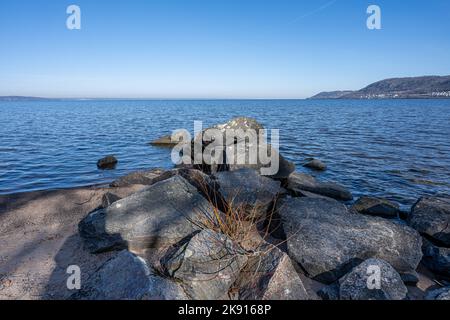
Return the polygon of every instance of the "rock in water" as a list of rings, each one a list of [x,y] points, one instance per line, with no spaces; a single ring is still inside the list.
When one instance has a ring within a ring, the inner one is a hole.
[[[114,169],[118,162],[118,161],[115,156],[111,155],[110,155],[98,160],[97,165],[98,168],[101,169]]]
[[[232,204],[233,208],[244,208],[248,215],[257,218],[261,217],[266,214],[270,206],[280,191],[280,182],[260,175],[258,172],[252,169],[243,169],[235,171],[229,171],[219,172],[214,175],[219,185],[219,191],[223,198],[228,204]]]
[[[121,177],[114,181],[109,185],[112,187],[124,187],[137,184],[144,185],[151,185],[157,182],[157,178],[165,171],[161,169],[152,169],[150,170],[133,172],[125,176]]]
[[[349,273],[339,280],[340,286],[339,292],[341,300],[402,300],[406,298],[408,291],[397,271],[388,263],[379,259],[368,259],[356,267]],[[379,276],[380,281],[377,283],[376,277]]]
[[[107,261],[93,274],[89,278],[86,283],[81,283],[81,289],[72,295],[70,299],[79,300],[137,300],[141,299],[164,300],[181,300],[188,299],[182,288],[176,283],[155,274],[150,270],[144,260],[125,250],[114,257]]]
[[[237,278],[241,270],[247,261],[247,258],[243,251],[226,236],[215,232],[206,228],[192,237],[189,242],[183,244],[163,259],[163,266],[169,275],[181,281],[189,297],[195,300],[214,300],[222,298],[227,294],[231,286]]]
[[[301,197],[303,191],[307,191],[321,195],[339,200],[348,201],[353,199],[352,194],[346,189],[344,187],[334,183],[328,182],[319,182],[313,177],[309,175],[295,172],[289,176],[288,181],[287,189],[296,195],[300,195]]]
[[[171,135],[166,135],[164,136],[163,136],[150,142],[149,144],[155,146],[166,147],[170,147],[174,146],[178,144],[178,142],[173,140],[172,139]]]
[[[429,291],[425,297],[425,300],[450,300],[450,287],[445,287],[443,288]]]
[[[446,247],[450,247],[450,197],[439,196],[437,197],[423,197],[412,207],[411,214],[408,218],[409,225],[424,235],[429,237]]]
[[[423,238],[423,247],[422,245],[423,252],[423,256],[422,263],[429,269],[435,273],[445,278],[450,280],[450,248],[445,248],[436,246],[427,240]]]
[[[351,207],[356,211],[362,214],[370,215],[379,216],[386,218],[396,218],[400,211],[399,205],[391,202],[387,200],[373,197],[362,197]]]
[[[317,159],[313,159],[311,160],[305,164],[304,163],[304,167],[306,167],[314,170],[321,171],[325,171],[327,168],[326,164],[321,161]]]
[[[382,218],[350,213],[346,206],[334,200],[310,198],[292,198],[281,202],[278,211],[281,217],[283,228],[287,238],[288,253],[291,258],[302,266],[309,276],[323,282],[330,283],[336,280],[357,264],[369,258],[378,258],[387,261],[399,272],[404,273],[414,271],[422,258],[421,248],[422,240],[419,234],[413,229]]]
[[[87,248],[92,252],[98,252],[120,248],[125,248],[130,245],[136,248],[152,248],[174,244],[199,229],[198,223],[213,213],[214,209],[198,191],[182,177],[178,175],[148,187],[137,193],[116,202],[108,208],[95,211],[82,220],[79,225],[79,232],[84,241]]]
[[[268,247],[256,254],[250,257],[247,265],[241,273],[239,283],[239,299],[244,300],[310,300],[310,299],[302,281],[294,268],[288,255],[276,247],[272,246]]]

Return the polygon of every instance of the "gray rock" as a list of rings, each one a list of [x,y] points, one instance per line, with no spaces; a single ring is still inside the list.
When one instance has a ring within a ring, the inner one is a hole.
[[[415,286],[420,281],[419,274],[415,271],[411,272],[409,272],[400,274],[402,280],[405,284],[406,285],[411,286]]]
[[[327,169],[327,165],[321,161],[317,159],[313,159],[309,161],[303,166],[314,170],[320,171],[324,171]]]
[[[421,248],[422,240],[419,234],[411,228],[382,218],[350,213],[346,206],[334,200],[309,198],[292,198],[281,202],[278,209],[287,239],[288,255],[295,261],[301,265],[308,275],[322,282],[330,283],[335,281],[359,263],[369,258],[378,258],[387,261],[399,272],[405,273],[414,271],[422,258]]]
[[[251,216],[257,218],[261,217],[266,214],[270,206],[280,191],[280,182],[260,175],[258,172],[252,169],[243,169],[235,171],[229,171],[219,172],[214,175],[219,185],[219,191],[225,201],[230,204],[235,208],[241,208],[245,209],[246,213]]]
[[[112,187],[124,187],[137,184],[144,185],[151,185],[157,182],[160,175],[164,173],[164,170],[160,169],[150,169],[152,170],[139,171],[133,172],[125,176],[121,177],[114,181],[109,185]]]
[[[439,196],[437,197],[423,197],[412,207],[411,214],[408,218],[408,222],[410,226],[417,230],[422,234],[432,238],[443,246],[450,247],[450,197]]]
[[[153,146],[166,147],[171,147],[177,145],[178,143],[177,141],[173,141],[171,135],[167,135],[163,136],[150,142],[149,144]]]
[[[422,263],[429,269],[435,273],[447,279],[450,279],[450,248],[446,248],[440,247],[434,245],[430,242],[423,238],[423,244],[422,248],[423,252],[423,256]]]
[[[102,198],[102,203],[101,207],[103,208],[107,208],[108,207],[115,202],[119,201],[122,198],[112,193],[108,192],[104,194]]]
[[[89,278],[86,283],[81,283],[81,289],[73,294],[70,299],[77,300],[138,300],[142,299],[169,300],[185,300],[187,297],[183,290],[178,284],[157,275],[150,270],[144,260],[125,250],[114,257],[107,261],[93,274]]]
[[[311,300],[301,279],[297,273],[288,255],[276,247],[269,246],[249,258],[249,262],[240,275],[239,288],[239,298],[242,300]]]
[[[339,280],[340,286],[340,300],[402,300],[406,298],[408,291],[397,271],[388,263],[379,259],[368,259],[356,267],[349,273]],[[380,281],[379,288],[376,288],[377,284],[375,279],[373,279],[377,274],[376,267],[379,271]]]
[[[340,287],[339,282],[334,282],[333,284],[327,285],[323,287],[317,292],[318,296],[324,300],[340,300],[340,295],[339,291]]]
[[[298,173],[296,172],[289,175],[287,189],[295,195],[301,195],[302,191],[306,191],[314,193],[339,200],[347,201],[352,200],[353,197],[351,193],[346,189],[344,187],[332,182],[319,182],[313,177],[309,175],[302,173]]]
[[[352,209],[362,214],[370,215],[379,216],[386,218],[396,218],[400,211],[399,205],[395,203],[391,202],[387,200],[373,197],[362,197],[358,199],[352,207]]]
[[[222,298],[227,294],[230,288],[237,278],[241,270],[247,262],[247,257],[241,248],[225,235],[217,233],[208,229],[195,234],[189,241],[180,245],[178,249],[171,252],[164,258],[162,264],[166,272],[172,277],[181,281],[189,297],[195,300],[213,300]]]
[[[115,156],[111,155],[109,155],[105,157],[99,160],[98,159],[97,166],[98,168],[103,170],[106,169],[114,169],[118,162],[118,161]]]
[[[87,248],[92,252],[99,252],[131,246],[138,249],[159,247],[174,244],[199,229],[198,223],[208,217],[215,219],[209,215],[215,210],[206,199],[190,184],[182,177],[178,175],[145,188],[141,191],[116,202],[110,207],[93,212],[81,221],[79,225],[79,232],[84,241]]]
[[[442,300],[442,301],[446,300],[446,301],[450,300],[450,287],[445,287],[443,288],[432,290],[426,293],[425,300]]]

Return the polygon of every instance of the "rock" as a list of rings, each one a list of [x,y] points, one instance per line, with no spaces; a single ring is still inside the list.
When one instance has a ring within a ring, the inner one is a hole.
[[[118,161],[115,156],[111,155],[110,155],[98,160],[97,165],[98,168],[101,169],[114,169],[118,162]]]
[[[267,213],[270,206],[280,191],[280,182],[260,175],[258,172],[252,169],[243,169],[235,171],[229,171],[219,172],[214,175],[219,186],[219,191],[225,201],[234,208],[243,208],[248,215],[257,218],[261,217]]]
[[[102,203],[101,208],[106,208],[108,207],[115,202],[119,201],[122,198],[112,193],[108,192],[104,194],[102,198]]]
[[[412,208],[411,214],[408,218],[409,225],[424,235],[431,238],[443,246],[450,247],[450,197],[439,196],[435,197],[421,197]]]
[[[338,300],[340,299],[339,296],[340,295],[339,290],[340,289],[339,282],[335,282],[331,284],[323,287],[316,293],[324,300]]]
[[[177,141],[173,141],[171,135],[166,135],[150,142],[149,144],[153,146],[166,147],[172,147],[178,144],[178,142]]]
[[[412,286],[416,286],[419,281],[420,281],[420,277],[418,273],[415,271],[411,271],[413,272],[404,273],[400,274],[401,278],[405,285]]]
[[[321,171],[325,171],[327,168],[326,164],[321,161],[317,159],[313,159],[309,161],[303,166],[314,170]]]
[[[319,182],[313,177],[309,175],[303,173],[299,173],[295,172],[290,175],[288,179],[287,188],[290,191],[295,195],[301,195],[302,191],[306,191],[314,193],[339,200],[348,201],[353,199],[352,194],[346,189],[344,187],[334,183],[328,182]]]
[[[187,298],[182,288],[174,282],[154,274],[148,267],[144,260],[125,250],[114,257],[107,261],[93,274],[89,278],[86,283],[81,283],[81,289],[73,294],[70,299],[75,300],[137,300],[141,299],[170,300],[182,300]]]
[[[373,197],[362,197],[356,201],[352,208],[359,213],[369,215],[380,216],[386,218],[397,218],[400,211],[399,205],[391,202],[387,200]]]
[[[291,198],[279,203],[278,210],[287,240],[288,254],[295,261],[307,272],[309,276],[321,282],[332,283],[357,264],[369,258],[377,258],[385,260],[393,266],[397,271],[402,273],[415,271],[422,257],[421,248],[422,243],[420,235],[411,228],[382,218],[350,213],[346,206],[334,200],[309,198]]]
[[[161,169],[150,169],[152,170],[139,171],[133,172],[114,181],[109,185],[112,187],[124,187],[137,184],[144,185],[151,185],[158,181],[157,178],[165,171]]]
[[[425,300],[450,300],[450,287],[445,287],[443,288],[432,290],[426,293]]]
[[[297,273],[289,257],[283,252],[275,246],[269,246],[257,254],[250,257],[247,265],[241,273],[239,284],[239,299],[244,300],[311,300],[301,279]]]
[[[406,298],[408,291],[397,271],[388,263],[379,259],[368,259],[356,267],[349,273],[339,280],[340,286],[339,292],[341,300],[402,300]],[[379,272],[380,279],[379,288],[376,288],[376,280],[370,277],[377,277],[377,272]]]
[[[209,216],[214,210],[207,200],[190,184],[182,177],[178,175],[147,187],[141,191],[118,201],[108,208],[95,211],[82,220],[79,225],[79,232],[84,241],[87,248],[92,252],[100,252],[108,250],[125,248],[131,246],[138,248],[150,248],[174,244],[199,229],[199,223],[207,217],[215,219]]]
[[[225,296],[236,279],[247,261],[245,253],[231,239],[224,235],[208,229],[195,234],[188,242],[181,244],[178,250],[174,250],[165,257],[162,264],[168,275],[181,281],[189,297],[195,300],[214,300],[219,299]]]
[[[447,279],[450,279],[450,248],[444,248],[433,245],[433,244],[425,239],[423,239],[423,244],[422,248],[423,252],[423,256],[422,263],[429,269],[433,272]]]

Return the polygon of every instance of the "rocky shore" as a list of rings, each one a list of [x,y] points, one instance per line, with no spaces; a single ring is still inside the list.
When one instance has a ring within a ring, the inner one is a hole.
[[[367,196],[354,200],[350,190],[334,182],[318,180],[312,176],[295,171],[295,165],[280,155],[280,166],[277,174],[268,177],[259,173],[263,165],[180,165],[171,170],[154,169],[133,173],[112,182],[110,187],[38,192],[0,197],[0,299],[214,299],[373,300],[450,300],[450,196],[422,197],[407,213],[401,212],[398,205],[387,200]],[[215,126],[220,130],[262,128],[254,119],[236,118],[226,124]],[[67,289],[67,268],[73,264],[81,269],[81,290]],[[317,160],[307,166],[326,171],[326,165]]]

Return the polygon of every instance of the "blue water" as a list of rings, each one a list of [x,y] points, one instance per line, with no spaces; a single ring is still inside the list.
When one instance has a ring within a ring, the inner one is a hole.
[[[193,132],[193,120],[202,120],[206,126],[225,121],[233,117],[242,115],[255,117],[268,128],[281,130],[281,154],[297,164],[299,171],[310,172],[301,165],[307,157],[316,157],[327,163],[329,168],[325,173],[312,173],[320,179],[337,181],[346,186],[357,196],[369,194],[384,197],[397,201],[405,206],[411,205],[419,196],[438,193],[450,193],[450,100],[285,100],[169,101],[94,101],[81,101],[0,102],[0,194],[4,194],[44,189],[55,189],[105,183],[134,170],[156,167],[171,168],[170,149],[153,147],[146,144],[151,140],[181,127]],[[118,169],[111,171],[99,171],[96,166],[97,159],[109,154],[115,154],[119,160]]]

